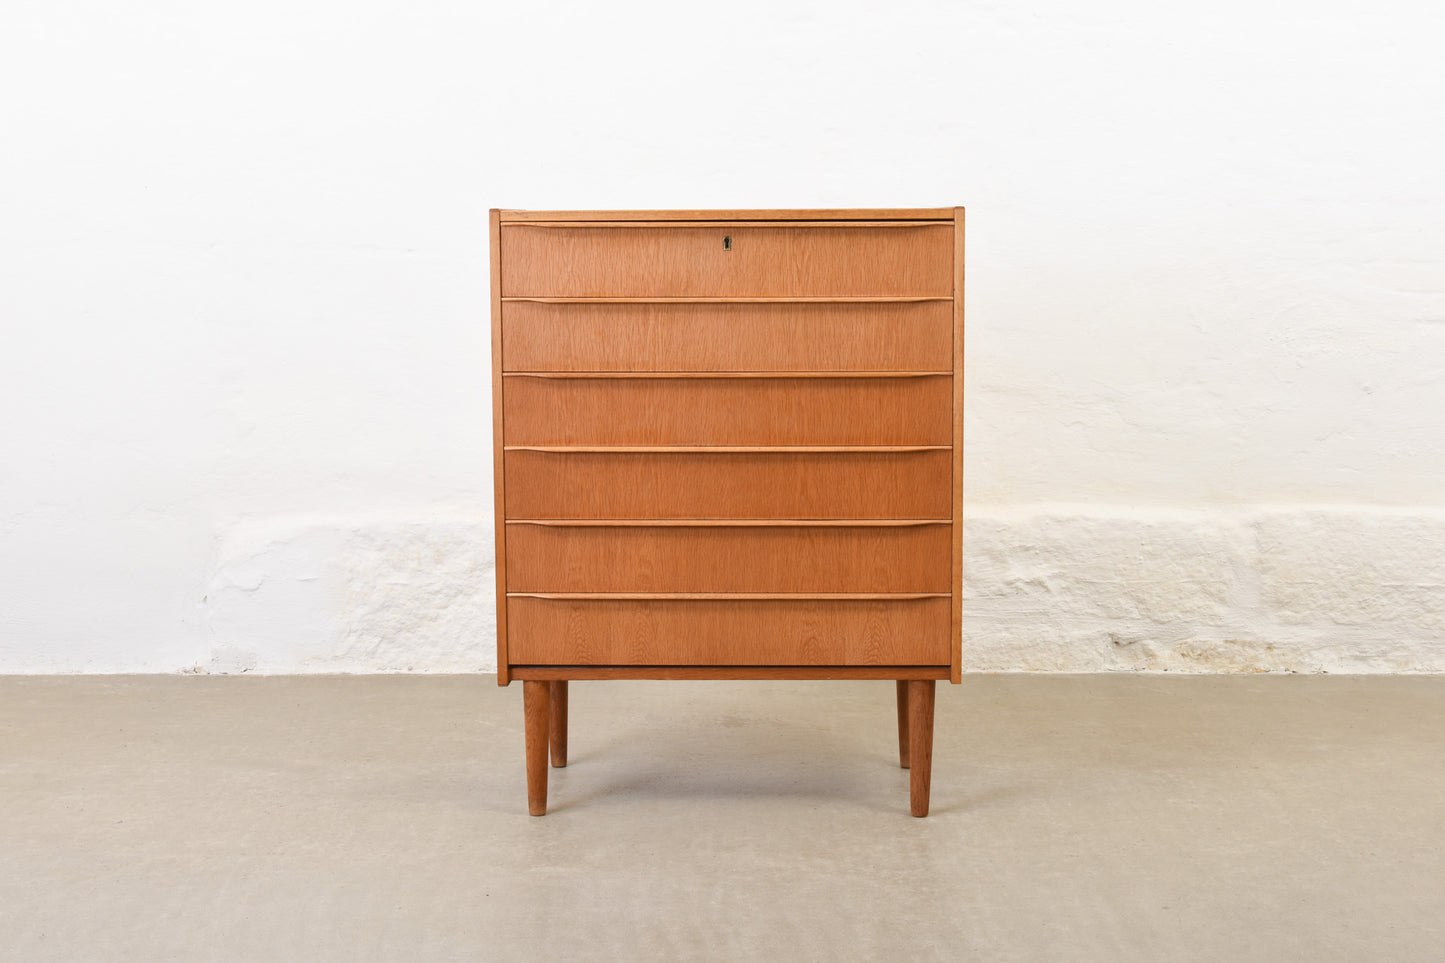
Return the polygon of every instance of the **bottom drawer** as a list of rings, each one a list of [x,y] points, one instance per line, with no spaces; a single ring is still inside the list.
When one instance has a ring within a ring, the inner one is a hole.
[[[508,660],[513,665],[947,665],[950,661],[950,600],[948,596],[878,600],[798,599],[579,599],[515,596],[508,599]]]

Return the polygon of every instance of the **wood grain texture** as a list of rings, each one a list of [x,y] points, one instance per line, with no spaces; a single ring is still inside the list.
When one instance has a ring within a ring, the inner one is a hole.
[[[950,378],[928,378],[606,379],[509,378],[505,400],[505,443],[509,445],[950,445],[952,440],[952,387]]]
[[[529,813],[534,816],[545,815],[547,807],[548,762],[550,715],[550,686],[548,682],[527,680],[523,682],[524,722],[524,739]]]
[[[675,527],[684,526],[707,527],[878,527],[944,525],[952,525],[952,519],[790,519],[718,518],[640,519],[533,519],[513,518],[506,521],[507,525],[535,525],[561,527],[599,526],[604,527]]]
[[[896,378],[950,377],[952,372],[947,370],[871,371],[827,371],[809,370],[773,371],[528,371],[504,372],[504,378],[513,379],[588,380],[669,379],[682,380],[716,379],[733,380],[832,378],[859,378],[863,379]]]
[[[928,815],[930,805],[932,756],[935,706],[935,680],[916,680],[908,682],[909,744],[910,792],[910,808],[912,816],[923,817]]]
[[[724,446],[702,445],[504,445],[504,450],[556,453],[679,453],[684,454],[707,453],[770,453],[816,454],[831,453],[905,453],[927,451],[948,450],[946,445],[735,445]]]
[[[950,682],[961,683],[962,663],[962,578],[963,552],[961,540],[961,524],[963,504],[964,456],[964,316],[965,296],[964,273],[964,241],[965,235],[964,208],[955,208],[953,310],[952,362],[953,420],[952,445],[952,512],[955,534],[952,556],[951,590],[953,594],[951,617],[951,665]]]
[[[886,229],[905,229],[920,226],[951,224],[951,219],[939,220],[857,220],[853,221],[831,220],[800,220],[786,222],[789,228],[843,229],[860,227]],[[730,219],[715,219],[703,221],[629,221],[609,222],[604,225],[611,229],[693,229],[704,226],[730,230],[742,227],[758,226],[761,222]],[[592,228],[602,225],[594,221],[534,221],[530,222],[514,222],[509,226],[541,229]]]
[[[501,227],[507,255],[502,264],[502,294],[507,297],[560,296],[816,296],[953,295],[953,227],[950,223],[891,228],[849,226],[825,229],[774,225],[616,229],[604,226],[539,229],[514,225]],[[731,250],[724,250],[724,237],[731,238]]]
[[[522,302],[575,305],[604,304],[850,304],[908,303],[923,302],[950,302],[952,296],[862,296],[840,297],[823,296],[803,297],[696,296],[686,297],[550,297],[533,296],[529,297],[502,297],[503,303]]]
[[[687,666],[665,665],[624,666],[569,665],[522,665],[512,667],[515,679],[554,680],[558,679],[579,680],[630,679],[675,680],[830,680],[871,679],[878,680],[947,679],[949,666],[945,665],[933,666]]]
[[[860,220],[947,220],[952,219],[954,208],[938,208],[896,209],[746,209],[543,211],[504,209],[500,213],[504,222],[545,221],[622,221],[645,220],[651,221],[694,220],[708,221],[725,220],[729,221]]]
[[[489,218],[490,237],[492,386],[493,418],[495,538],[496,570],[496,597],[498,685],[507,686],[510,680],[507,648],[506,551],[505,509],[504,430],[504,386],[503,371],[504,347],[503,314],[501,300],[501,264],[502,248],[499,210],[492,209]]]
[[[565,600],[791,600],[828,600],[835,601],[868,600],[891,601],[949,597],[948,593],[934,592],[872,593],[791,593],[769,592],[751,593],[729,592],[511,592],[508,597]]]
[[[511,599],[510,650],[517,664],[684,665],[947,665],[949,598],[945,597],[904,600],[559,600],[519,597]]]
[[[510,371],[819,371],[886,370],[949,371],[953,366],[953,301],[788,303],[575,303],[503,302],[503,369]]]
[[[508,584],[512,592],[716,592],[841,593],[950,592],[948,578],[953,526],[898,527],[725,527],[581,527],[515,526],[509,531]]]
[[[567,764],[568,734],[568,682],[564,680],[549,681],[549,740],[551,766],[562,769]]]
[[[524,518],[681,518],[704,517],[786,518],[933,518],[950,516],[950,450],[916,452],[756,453],[559,453],[528,451],[510,451],[506,464],[506,515]]]

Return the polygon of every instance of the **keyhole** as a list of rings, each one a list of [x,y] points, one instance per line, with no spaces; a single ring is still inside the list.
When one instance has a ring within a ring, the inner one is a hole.
[[[723,247],[725,251],[731,251],[731,237],[726,235],[723,239]]]

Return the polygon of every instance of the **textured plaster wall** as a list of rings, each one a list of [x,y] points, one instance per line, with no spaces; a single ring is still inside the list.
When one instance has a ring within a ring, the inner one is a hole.
[[[494,635],[485,217],[487,207],[969,206],[966,663],[984,670],[1445,671],[1445,196],[1438,162],[1445,150],[1445,8],[1429,3],[1002,4],[397,4],[302,1],[228,6],[6,3],[0,17],[0,671],[470,671],[492,667]]]

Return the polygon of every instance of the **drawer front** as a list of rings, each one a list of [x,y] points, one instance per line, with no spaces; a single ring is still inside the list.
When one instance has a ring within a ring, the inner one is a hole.
[[[503,369],[511,371],[949,371],[952,367],[952,301],[906,302],[762,303],[553,303],[533,301],[504,302],[502,306]]]
[[[949,445],[951,440],[952,386],[950,377],[798,378],[564,378],[508,376],[504,391],[506,445]]]
[[[513,449],[505,453],[506,517],[517,519],[580,518],[783,518],[787,519],[872,518],[929,519],[950,518],[951,452],[946,449],[883,453],[861,452],[551,452]]]
[[[534,665],[948,665],[950,659],[948,598],[885,600],[597,600],[553,599],[520,596],[509,598],[508,644],[511,664]]]
[[[566,592],[912,593],[949,591],[950,524],[895,526],[558,526],[513,523],[507,527],[507,583],[512,591]]]
[[[898,226],[837,226],[803,227],[740,225],[538,227],[531,225],[504,225],[501,229],[502,297],[735,297],[951,296],[953,287],[953,229],[951,224],[904,223]]]

